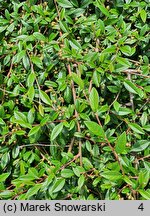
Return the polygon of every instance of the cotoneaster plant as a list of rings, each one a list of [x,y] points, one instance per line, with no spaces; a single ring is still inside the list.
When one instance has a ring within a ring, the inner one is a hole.
[[[0,199],[32,200],[53,200],[57,199],[78,200],[102,200],[106,199],[113,200],[150,200],[149,182],[150,170],[150,138],[149,134],[150,130],[149,116],[150,112],[150,65],[149,61],[150,53],[149,41],[150,37],[150,19],[149,0],[140,1],[122,0],[111,1],[96,0],[92,1],[62,0],[46,1],[30,0],[22,1],[15,0],[11,1],[0,1],[0,143]]]

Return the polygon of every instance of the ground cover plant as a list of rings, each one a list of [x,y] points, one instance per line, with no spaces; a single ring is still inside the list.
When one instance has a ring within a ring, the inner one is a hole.
[[[0,0],[0,199],[15,199],[19,200],[30,199],[51,199],[93,200],[104,199],[117,200],[124,199],[133,200],[142,199],[150,199],[149,179],[150,173],[150,125],[149,121],[150,107],[150,44],[150,0],[144,0],[80,0],[49,0],[45,1],[35,0],[18,1],[18,0],[6,1]]]

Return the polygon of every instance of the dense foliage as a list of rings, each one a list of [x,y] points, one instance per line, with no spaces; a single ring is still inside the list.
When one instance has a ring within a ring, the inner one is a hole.
[[[150,173],[150,138],[149,134],[150,130],[149,116],[150,112],[150,65],[149,61],[150,53],[150,0],[144,0],[58,0],[49,0],[45,1],[35,0],[17,1],[19,0],[6,1],[0,0],[0,199],[89,199],[108,199],[112,200],[123,199],[150,199],[149,179]]]

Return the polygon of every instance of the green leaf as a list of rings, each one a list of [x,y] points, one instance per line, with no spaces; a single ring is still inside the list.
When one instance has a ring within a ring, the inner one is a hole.
[[[36,39],[43,41],[45,41],[45,36],[39,32],[34,32],[33,35]]]
[[[4,182],[8,177],[10,174],[9,172],[5,173],[4,173],[0,175],[0,182]]]
[[[61,172],[61,176],[65,178],[72,178],[70,177],[74,176],[74,172],[70,169],[63,169]]]
[[[96,0],[96,4],[95,5],[100,9],[102,13],[108,17],[110,16],[109,11],[104,7],[106,6],[104,6],[97,1]]]
[[[116,152],[120,154],[124,152],[126,145],[126,141],[127,143],[126,138],[126,132],[123,132],[118,138],[116,143],[115,150]]]
[[[74,82],[79,85],[82,90],[84,89],[84,83],[82,79],[75,73],[72,72],[72,75],[71,75],[73,79]]]
[[[20,120],[26,123],[27,122],[27,118],[26,115],[21,112],[17,111],[15,111],[14,114],[14,116],[16,120]]]
[[[125,88],[130,92],[136,94],[138,94],[141,98],[143,95],[143,91],[137,87],[136,88],[135,84],[128,80],[127,79],[124,83]]]
[[[90,101],[90,105],[93,111],[96,112],[98,108],[99,100],[99,96],[97,90],[93,87],[90,93],[89,100]]]
[[[89,170],[93,168],[93,166],[91,162],[88,158],[84,157],[82,159],[84,168],[87,170]]]
[[[113,106],[116,112],[118,112],[120,107],[120,105],[116,100],[113,104]]]
[[[35,74],[34,73],[30,73],[27,79],[27,86],[29,87],[33,86],[35,79]]]
[[[148,183],[150,179],[150,174],[149,170],[145,169],[142,169],[139,174],[138,181],[141,188],[144,189]]]
[[[77,50],[83,49],[82,48],[80,44],[77,40],[73,39],[69,41],[70,44],[72,48],[76,49]]]
[[[105,137],[105,134],[103,128],[98,124],[92,121],[86,121],[84,122],[85,124],[89,130],[91,132],[95,135],[96,135],[103,138]]]
[[[117,181],[121,179],[122,179],[122,174],[120,172],[114,171],[105,171],[100,174],[100,175],[105,178],[111,181]]]
[[[36,126],[34,127],[29,131],[28,136],[31,136],[39,132],[39,131],[41,127],[42,126]]]
[[[5,125],[5,123],[1,117],[0,120],[0,125]]]
[[[52,141],[60,134],[63,128],[63,123],[62,122],[60,123],[54,127],[51,134],[51,139],[50,137],[51,141]]]
[[[115,53],[116,51],[116,46],[113,45],[107,48],[102,51],[103,54]]]
[[[28,199],[32,196],[36,194],[37,194],[41,187],[41,184],[37,184],[33,186],[27,191],[25,198],[26,196],[26,199]]]
[[[38,67],[42,69],[43,68],[41,59],[40,58],[36,56],[32,56],[31,59],[32,62]]]
[[[127,56],[131,56],[132,54],[132,50],[130,46],[126,45],[121,47],[120,48],[121,52]]]
[[[78,182],[78,188],[81,189],[85,182],[85,178],[83,174],[79,177]]]
[[[125,58],[117,56],[116,59],[118,63],[126,67],[129,67],[130,65],[129,61]]]
[[[62,190],[63,186],[64,188],[65,183],[65,179],[63,178],[59,179],[58,178],[52,187],[52,192],[55,193],[60,192],[58,191]]]
[[[132,110],[127,108],[121,107],[120,107],[118,112],[116,113],[120,116],[127,115],[133,112],[132,111]]]
[[[138,190],[138,191],[143,198],[147,200],[150,200],[150,192],[147,190],[143,190],[142,189]]]
[[[35,92],[33,85],[32,87],[31,85],[27,93],[30,101],[32,102],[34,98]]]
[[[110,121],[110,115],[108,114],[106,114],[105,118],[104,125],[107,125]]]
[[[133,146],[130,151],[133,152],[140,152],[146,149],[146,147],[147,149],[149,145],[150,147],[150,141],[146,140],[140,140],[136,142]]]
[[[135,123],[129,123],[128,126],[135,132],[139,134],[145,134],[144,130],[137,124]]]
[[[140,119],[142,127],[143,126],[145,126],[148,120],[148,116],[146,112],[143,112],[143,113]]]
[[[74,6],[69,2],[71,1],[65,0],[57,0],[58,3],[61,7],[66,8],[72,8]]]
[[[143,8],[140,12],[140,16],[143,22],[145,23],[147,18],[147,14],[145,10]]]
[[[40,90],[39,91],[40,97],[43,102],[49,105],[51,105],[52,104],[50,98],[49,97],[44,91]]]

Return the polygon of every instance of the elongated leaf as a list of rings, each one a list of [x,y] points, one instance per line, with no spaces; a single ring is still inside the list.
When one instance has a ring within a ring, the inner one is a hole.
[[[140,16],[143,22],[145,23],[147,18],[147,14],[145,10],[143,8],[140,12]]]
[[[37,194],[37,193],[41,187],[43,185],[39,184],[36,184],[36,185],[32,187],[28,190],[26,194],[26,198],[28,199],[32,196],[36,194]]]
[[[52,192],[55,193],[59,192],[64,186],[65,184],[65,180],[66,179],[62,178],[57,180],[56,181],[52,187]]]
[[[0,182],[4,182],[8,177],[10,174],[11,173],[4,173],[0,175]]]
[[[26,115],[21,112],[17,111],[15,111],[14,114],[14,116],[16,120],[20,120],[24,122],[27,122],[27,118]]]
[[[126,145],[126,132],[123,132],[118,138],[116,144],[115,149],[117,153],[123,153],[125,149]]]
[[[77,50],[83,49],[82,48],[80,44],[77,40],[71,39],[73,40],[69,41],[70,44],[72,48],[76,49]]]
[[[69,178],[73,176],[74,176],[74,172],[70,169],[65,169],[61,171],[61,176],[65,178]]]
[[[69,2],[71,1],[65,0],[57,0],[58,3],[61,7],[66,8],[72,8],[74,6]]]
[[[136,143],[135,143],[130,151],[133,152],[140,152],[144,150],[149,146],[150,146],[150,141],[146,140],[140,140]]]
[[[87,127],[89,130],[91,132],[96,135],[100,137],[103,137],[104,139],[105,135],[103,128],[98,124],[92,121],[86,121],[84,122]]]
[[[100,9],[102,13],[108,17],[110,16],[109,11],[105,8],[106,7],[98,2],[100,1],[96,1],[96,6]]]
[[[141,194],[142,198],[143,196],[146,200],[150,200],[150,192],[147,191],[149,190],[143,190],[141,189],[137,191]]]
[[[45,36],[39,32],[34,32],[33,35],[36,39],[43,41],[45,41]]]
[[[31,136],[35,134],[36,133],[38,133],[41,127],[42,126],[36,126],[34,127],[29,131],[28,136]]]
[[[122,179],[122,176],[120,172],[116,171],[105,171],[101,173],[101,176],[111,181],[116,181]]]
[[[135,84],[128,80],[127,79],[124,83],[125,88],[130,92],[136,94],[138,94],[138,89],[135,85]]]
[[[51,105],[52,104],[50,98],[49,97],[44,91],[40,90],[39,91],[41,100],[45,103],[49,105]]]
[[[54,127],[51,134],[51,138],[50,138],[52,142],[58,135],[59,135],[63,128],[63,123],[59,123],[58,125]]]
[[[93,111],[96,112],[98,108],[99,98],[99,96],[97,90],[93,87],[90,93],[89,99],[90,103],[90,105]]]
[[[84,89],[84,83],[82,79],[75,73],[72,73],[72,77],[74,82],[79,85],[81,89]]]
[[[145,134],[144,130],[137,124],[135,123],[129,123],[128,126],[135,132],[139,134]]]

